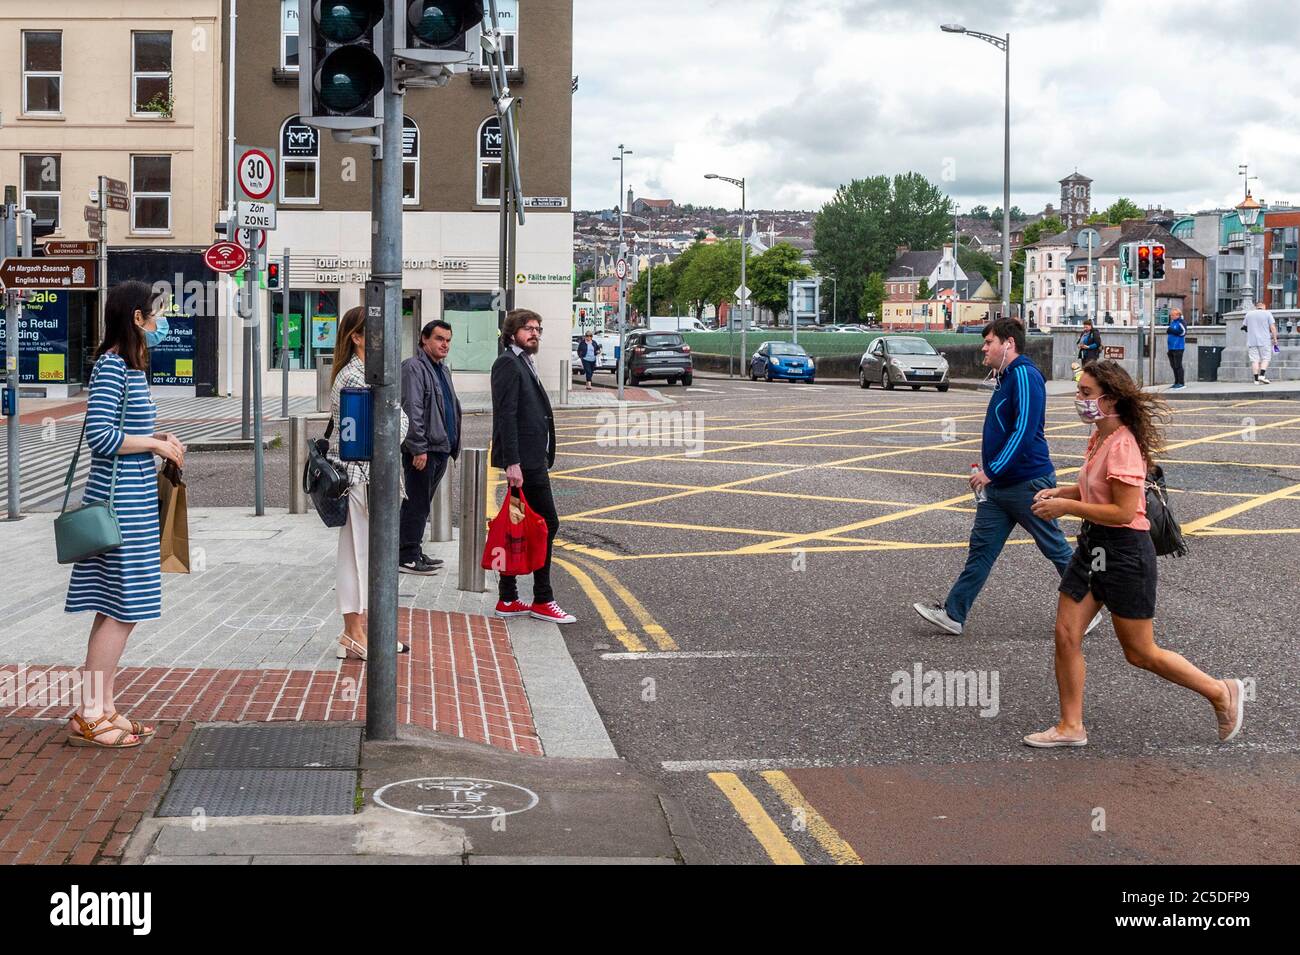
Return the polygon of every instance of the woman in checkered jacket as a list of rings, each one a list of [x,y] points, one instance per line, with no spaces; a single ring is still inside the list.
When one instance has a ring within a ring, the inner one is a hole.
[[[328,456],[347,473],[349,484],[347,521],[340,530],[336,568],[336,588],[339,610],[343,616],[344,630],[339,639],[338,658],[366,658],[367,630],[369,492],[369,461],[342,462],[339,455],[340,426],[333,430]],[[341,388],[369,388],[365,375],[365,309],[359,306],[347,311],[340,321],[335,346],[330,404],[332,418],[338,425]],[[408,427],[408,417],[401,411],[401,441],[405,438]],[[410,648],[399,641],[398,652],[405,652]]]

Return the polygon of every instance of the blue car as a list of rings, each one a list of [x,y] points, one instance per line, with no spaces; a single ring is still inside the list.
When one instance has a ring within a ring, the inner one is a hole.
[[[815,379],[815,362],[800,345],[783,342],[764,342],[751,358],[750,371],[751,380],[757,381],[761,377],[768,381],[779,379],[806,381],[811,384]]]

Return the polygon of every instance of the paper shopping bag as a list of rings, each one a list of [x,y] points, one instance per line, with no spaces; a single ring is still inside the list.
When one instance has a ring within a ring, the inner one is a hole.
[[[158,475],[159,520],[160,530],[160,564],[162,573],[190,573],[190,557],[186,489],[181,470],[169,461]]]

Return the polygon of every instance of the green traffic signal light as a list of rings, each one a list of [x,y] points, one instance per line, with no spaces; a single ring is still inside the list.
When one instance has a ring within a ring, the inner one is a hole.
[[[318,93],[321,104],[333,112],[346,115],[363,108],[369,108],[374,98],[383,89],[384,73],[382,65],[371,50],[358,46],[348,46],[336,49],[326,56],[317,78]]]

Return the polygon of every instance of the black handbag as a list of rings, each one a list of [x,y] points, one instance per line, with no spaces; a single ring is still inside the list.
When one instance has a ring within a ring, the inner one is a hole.
[[[1168,504],[1168,494],[1162,468],[1157,464],[1148,475],[1145,485],[1146,516],[1150,525],[1149,532],[1158,556],[1185,556],[1189,551],[1180,527]]]
[[[303,489],[309,495],[318,514],[327,527],[343,527],[347,518],[349,481],[345,472],[328,459],[329,438],[334,430],[334,419],[330,418],[324,438],[308,442],[307,457],[303,475]]]

